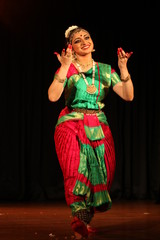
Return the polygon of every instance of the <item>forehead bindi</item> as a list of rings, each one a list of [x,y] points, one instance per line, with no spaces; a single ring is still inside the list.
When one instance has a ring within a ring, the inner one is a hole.
[[[77,38],[84,37],[87,35],[88,35],[90,34],[86,31],[82,30],[81,31],[74,34],[73,39],[73,40]]]

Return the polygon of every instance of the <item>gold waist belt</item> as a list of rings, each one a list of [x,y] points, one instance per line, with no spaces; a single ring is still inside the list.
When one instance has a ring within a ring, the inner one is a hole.
[[[80,108],[76,108],[72,110],[79,113],[91,114],[95,114],[101,112],[101,109],[96,109],[98,110],[90,109]]]

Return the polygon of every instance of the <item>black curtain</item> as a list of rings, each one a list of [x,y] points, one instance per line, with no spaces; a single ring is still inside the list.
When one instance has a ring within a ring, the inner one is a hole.
[[[104,6],[104,2],[93,3],[93,1],[82,4],[74,2],[49,0],[43,1],[0,0],[0,63],[1,93],[1,115],[0,184],[0,201],[51,201],[64,199],[63,177],[56,155],[53,134],[58,115],[64,104],[64,97],[55,103],[49,102],[47,94],[48,88],[52,81],[53,75],[59,66],[58,60],[52,52],[56,51],[60,52],[64,46],[64,32],[71,25],[79,25],[89,30],[94,41],[96,50],[93,54],[93,58],[97,61],[108,63],[118,72],[117,59],[117,48],[122,47],[127,51],[134,51],[128,62],[128,67],[135,87],[135,97],[133,102],[125,102],[111,90],[105,102],[105,111],[115,140],[116,158],[117,165],[114,180],[111,191],[111,198],[144,199],[152,199],[158,203],[160,196],[160,138],[159,87],[159,41],[158,37],[159,17],[158,8],[153,4],[143,3],[143,7],[139,10],[139,6],[120,4],[116,8],[114,3]]]

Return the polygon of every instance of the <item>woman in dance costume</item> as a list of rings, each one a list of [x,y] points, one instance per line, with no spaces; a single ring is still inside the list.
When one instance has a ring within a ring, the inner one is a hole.
[[[114,176],[116,163],[115,160],[115,151],[113,138],[107,118],[103,110],[105,105],[104,101],[110,88],[123,99],[126,101],[132,101],[134,97],[134,87],[127,66],[127,62],[133,52],[126,53],[121,47],[117,49],[119,74],[108,64],[95,61],[92,57],[94,49],[94,44],[90,34],[86,29],[78,26],[71,26],[65,32],[65,36],[67,47],[62,50],[61,54],[55,52],[60,63],[60,67],[56,70],[51,84],[48,89],[48,97],[50,101],[55,102],[61,97],[64,90],[65,104],[59,115],[55,129],[54,138],[57,156],[63,173],[64,181],[65,197],[67,205],[70,206],[73,218],[71,222],[71,227],[75,234],[76,238],[87,237],[89,233],[97,231],[95,228],[91,227],[90,223],[95,213],[110,210],[112,203],[109,193]]]

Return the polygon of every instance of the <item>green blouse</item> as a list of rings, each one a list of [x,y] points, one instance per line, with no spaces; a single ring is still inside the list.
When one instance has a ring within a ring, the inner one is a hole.
[[[87,85],[86,84],[81,73],[78,73],[76,69],[72,63],[72,65],[69,70],[66,80],[64,84],[65,90],[65,105],[72,109],[77,108],[98,109],[102,109],[105,105],[103,101],[107,95],[109,91],[109,88],[112,87],[121,81],[119,76],[115,71],[111,69],[111,65],[106,64],[97,62],[95,66],[95,85],[97,89],[97,90],[94,94],[90,94],[86,92]],[[89,85],[92,84],[92,68],[86,72],[84,73]]]
[[[87,85],[86,84],[81,73],[80,74],[72,63],[70,67],[64,84],[65,98],[65,105],[70,109],[80,108],[91,109],[98,110],[96,109],[101,109],[105,106],[104,102],[103,102],[109,91],[109,88],[114,86],[121,81],[119,75],[112,69],[110,65],[101,63],[98,62],[95,67],[95,85],[97,90],[94,94],[90,94],[86,92]],[[71,120],[83,120],[85,114],[74,111],[67,113],[63,112],[63,114],[59,116],[56,126],[66,121]],[[92,140],[100,139],[104,137],[102,129],[99,126],[94,133],[90,134],[90,128],[89,131],[85,129],[87,136]],[[99,121],[104,123],[108,125],[107,117],[103,111],[99,111],[96,115]],[[92,83],[92,68],[84,73],[89,85]]]

